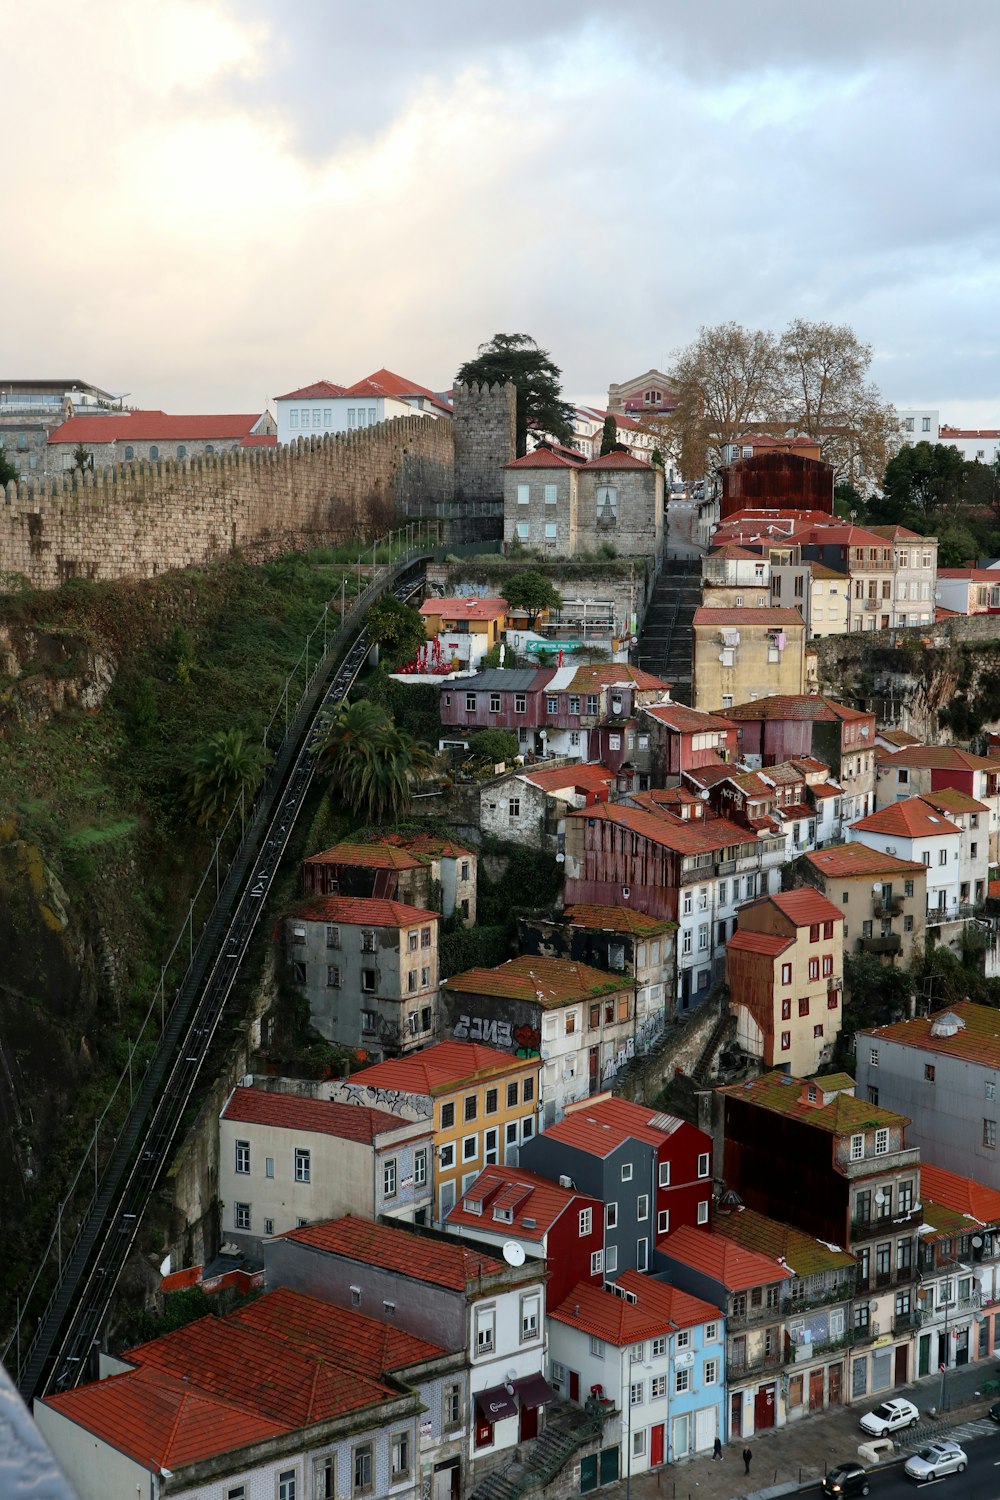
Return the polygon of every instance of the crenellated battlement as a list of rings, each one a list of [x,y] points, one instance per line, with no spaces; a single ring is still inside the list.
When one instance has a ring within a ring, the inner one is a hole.
[[[455,428],[455,497],[461,499],[503,500],[503,465],[516,456],[516,389],[513,383],[473,384],[455,385],[452,392]]]

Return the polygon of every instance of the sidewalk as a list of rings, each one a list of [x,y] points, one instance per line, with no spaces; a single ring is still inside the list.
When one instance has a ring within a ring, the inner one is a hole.
[[[950,1371],[947,1380],[947,1412],[932,1416],[940,1401],[940,1376],[934,1376],[846,1407],[839,1407],[723,1445],[723,1460],[716,1461],[708,1454],[632,1477],[630,1489],[635,1500],[757,1500],[777,1486],[780,1493],[811,1480],[818,1480],[835,1462],[856,1458],[858,1445],[865,1438],[859,1427],[860,1417],[887,1396],[904,1396],[913,1401],[925,1418],[918,1427],[897,1436],[908,1451],[960,1424],[985,1415],[994,1397],[975,1396],[983,1380],[998,1378],[997,1365],[992,1359]],[[601,1491],[601,1495],[624,1497],[626,1487],[625,1478]],[[753,1453],[750,1477],[746,1478],[740,1452],[748,1445]]]

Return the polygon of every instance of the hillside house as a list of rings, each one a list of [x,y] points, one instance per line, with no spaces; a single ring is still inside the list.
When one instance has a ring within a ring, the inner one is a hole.
[[[720,712],[724,716],[740,700],[803,693],[805,685],[805,624],[798,610],[786,608],[777,609],[743,608],[720,609],[701,607],[695,611],[692,622],[693,644],[693,696],[695,709]]]

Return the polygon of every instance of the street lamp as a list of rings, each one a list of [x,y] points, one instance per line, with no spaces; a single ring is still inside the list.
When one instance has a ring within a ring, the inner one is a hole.
[[[947,1409],[946,1404],[947,1378],[950,1360],[949,1320],[951,1305],[950,1298],[944,1305],[945,1314],[943,1335],[944,1341],[943,1358],[940,1362],[941,1376],[941,1385],[939,1407],[942,1412]],[[975,1289],[970,1292],[968,1303],[970,1310],[979,1311],[983,1307],[985,1299],[982,1291],[976,1283]],[[918,1296],[925,1299],[930,1298],[933,1309],[933,1287],[918,1289]]]

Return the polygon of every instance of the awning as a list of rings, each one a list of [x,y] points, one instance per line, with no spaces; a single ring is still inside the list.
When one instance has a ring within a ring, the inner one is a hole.
[[[518,1410],[517,1404],[512,1395],[509,1394],[503,1384],[474,1393],[476,1403],[485,1421],[494,1423],[516,1415]]]
[[[555,1394],[545,1379],[539,1374],[533,1374],[514,1382],[515,1389],[522,1405],[528,1408],[534,1408],[543,1406],[555,1399]]]

